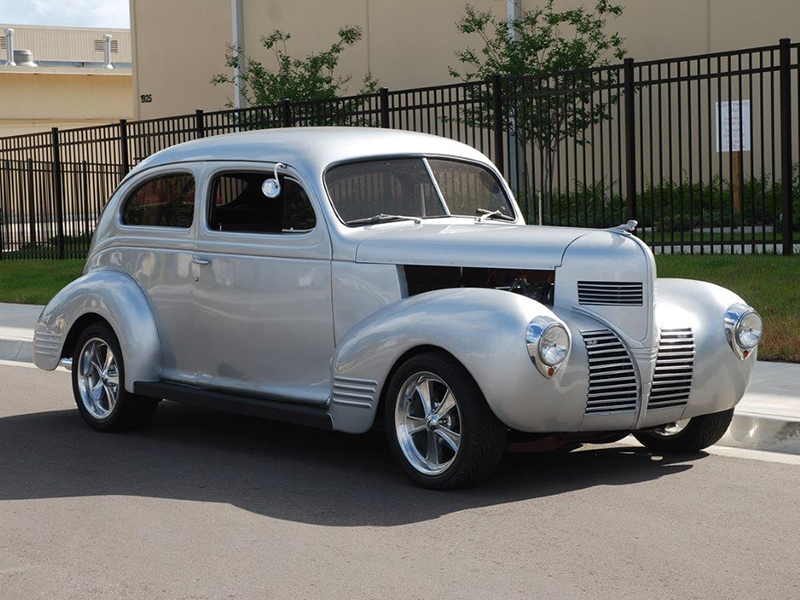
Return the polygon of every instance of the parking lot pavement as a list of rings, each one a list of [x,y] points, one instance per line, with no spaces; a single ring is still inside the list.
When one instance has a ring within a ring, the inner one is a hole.
[[[681,459],[654,455],[633,446],[596,446],[566,454],[508,456],[496,476],[480,488],[452,493],[431,492],[414,487],[394,467],[380,435],[345,436],[163,403],[149,429],[129,434],[98,434],[84,425],[73,406],[67,372],[46,373],[22,366],[0,366],[0,595],[5,600],[35,598],[172,598],[587,598],[800,598],[800,495],[800,466],[771,460],[753,460],[702,453]]]

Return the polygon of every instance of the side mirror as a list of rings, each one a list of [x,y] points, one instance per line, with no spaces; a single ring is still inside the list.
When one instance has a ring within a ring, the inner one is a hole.
[[[282,163],[276,163],[274,167],[274,178],[265,179],[261,187],[263,194],[268,198],[272,199],[276,198],[280,195],[282,190],[278,176],[278,169],[286,166]]]

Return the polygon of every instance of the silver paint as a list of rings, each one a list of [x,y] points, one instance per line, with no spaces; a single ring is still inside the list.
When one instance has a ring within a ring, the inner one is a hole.
[[[503,180],[484,154],[457,142],[423,134],[375,129],[343,128],[297,128],[219,136],[175,146],[147,158],[123,180],[97,225],[84,276],[63,289],[43,311],[35,335],[35,363],[50,371],[74,352],[64,342],[79,318],[92,314],[108,322],[119,339],[126,365],[125,389],[132,391],[133,382],[163,380],[326,406],[338,431],[363,432],[372,427],[389,375],[402,357],[430,346],[449,352],[472,374],[495,414],[510,427],[531,432],[605,431],[653,427],[729,408],[739,402],[749,383],[758,350],[742,361],[729,347],[723,323],[726,308],[743,300],[725,289],[698,281],[658,280],[652,252],[624,226],[608,230],[526,226],[515,203],[515,224],[460,217],[345,227],[337,217],[327,197],[323,174],[334,164],[356,159],[408,156],[452,157],[485,165]],[[307,233],[268,235],[211,231],[205,223],[210,182],[216,172],[231,169],[264,171],[266,179],[278,171],[297,180],[307,191],[317,217],[316,228]],[[555,270],[555,306],[549,307],[520,295],[492,289],[445,289],[409,297],[402,264]],[[635,411],[585,414],[588,390],[587,353],[581,332],[608,329],[620,338],[633,358],[640,395]],[[154,175],[175,172],[191,172],[196,180],[195,217],[190,229],[124,226],[119,218],[124,200],[134,188]],[[686,406],[647,410],[661,328],[692,327],[696,349],[690,397]],[[551,378],[544,377],[531,362],[525,339],[527,325],[537,316],[557,320],[568,329],[572,342],[569,356]],[[583,306],[578,303],[577,281],[641,282],[643,306]]]

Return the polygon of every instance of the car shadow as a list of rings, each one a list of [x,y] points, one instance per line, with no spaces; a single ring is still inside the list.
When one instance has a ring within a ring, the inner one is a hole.
[[[533,455],[507,455],[495,476],[480,487],[452,492],[434,492],[417,487],[395,467],[381,433],[356,436],[326,432],[163,402],[147,430],[120,434],[99,434],[85,425],[75,409],[0,417],[0,500],[119,495],[227,503],[258,514],[291,521],[338,526],[393,526],[428,520],[458,511],[561,494],[600,485],[632,485],[691,469],[691,461],[707,456],[703,453],[678,459],[653,456],[642,448],[619,446],[595,446],[579,451]]]

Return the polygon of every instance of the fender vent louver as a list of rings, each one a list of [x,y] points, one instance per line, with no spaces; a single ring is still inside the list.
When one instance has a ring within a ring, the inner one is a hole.
[[[581,333],[587,349],[589,365],[589,387],[586,414],[634,411],[637,407],[639,388],[637,377],[631,357],[621,340],[611,330],[595,330]]]
[[[614,282],[578,281],[578,292],[579,304],[584,305],[610,306],[614,305],[635,306],[643,306],[643,284],[639,282]]]
[[[661,334],[652,387],[648,404],[649,409],[661,408],[685,405],[688,401],[691,389],[695,351],[694,339],[691,327],[681,329],[662,329]]]

